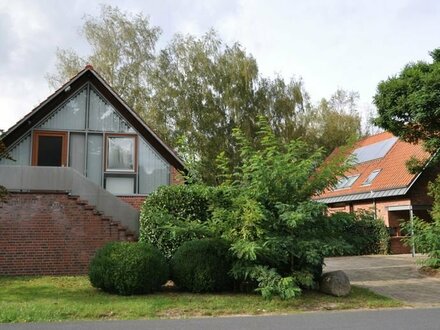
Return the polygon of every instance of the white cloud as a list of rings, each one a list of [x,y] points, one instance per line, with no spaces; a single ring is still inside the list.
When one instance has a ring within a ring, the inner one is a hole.
[[[262,73],[266,75],[280,74],[288,79],[294,75],[303,77],[306,88],[314,99],[327,97],[339,87],[359,91],[363,103],[370,103],[378,82],[397,72],[408,62],[420,59],[429,59],[428,51],[438,47],[440,3],[434,0],[417,1],[413,0],[357,0],[320,0],[298,1],[280,0],[264,1],[242,0],[191,0],[175,1],[171,0],[155,1],[127,0],[122,3],[116,0],[107,0],[108,3],[134,13],[141,11],[150,16],[152,25],[159,25],[164,31],[160,47],[176,32],[202,34],[213,26],[228,43],[238,41],[257,59]],[[29,0],[0,1],[0,128],[6,129],[50,94],[44,75],[54,69],[56,47],[72,48],[83,54],[87,52],[88,47],[78,34],[84,14],[96,15],[99,11],[99,4],[84,0],[61,1],[51,0],[33,1]]]

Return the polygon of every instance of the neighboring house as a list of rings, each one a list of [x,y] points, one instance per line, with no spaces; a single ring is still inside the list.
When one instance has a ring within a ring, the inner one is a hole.
[[[33,110],[4,134],[2,139],[14,161],[4,159],[0,161],[0,185],[4,185],[11,193],[7,202],[0,206],[0,274],[73,274],[86,272],[89,260],[97,248],[111,240],[134,240],[138,233],[138,210],[145,197],[160,186],[178,183],[180,179],[179,171],[184,169],[183,163],[175,154],[112,89],[96,71],[89,65]]]
[[[355,166],[345,173],[345,177],[341,178],[334,188],[328,189],[314,199],[328,205],[329,212],[355,212],[361,210],[370,210],[379,218],[383,220],[388,228],[391,236],[391,253],[407,253],[411,250],[402,244],[401,238],[406,235],[400,229],[400,221],[410,221],[414,215],[424,219],[430,219],[429,211],[432,205],[432,200],[427,193],[428,182],[434,179],[438,173],[438,169],[429,167],[417,174],[410,174],[405,163],[412,157],[422,160],[429,160],[431,155],[423,150],[421,144],[411,144],[400,140],[387,131],[379,134],[364,138],[355,145],[352,154],[356,158]]]

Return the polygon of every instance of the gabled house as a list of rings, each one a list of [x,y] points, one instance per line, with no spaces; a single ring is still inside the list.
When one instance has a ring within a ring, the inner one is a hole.
[[[179,174],[184,168],[182,161],[176,155],[113,90],[89,64],[80,72],[8,130],[2,137],[10,155],[15,160],[0,159],[0,184],[6,187],[11,193],[7,201],[0,206],[0,274],[73,274],[87,271],[88,261],[96,249],[111,240],[134,240],[138,233],[139,207],[147,195],[161,186],[178,183],[181,179]]]
[[[400,227],[401,221],[410,221],[414,215],[424,219],[430,219],[429,211],[432,206],[432,200],[427,191],[428,182],[434,179],[438,173],[437,168],[427,167],[420,173],[412,174],[407,169],[406,162],[412,157],[424,161],[429,161],[431,155],[425,151],[420,144],[411,144],[400,140],[387,131],[376,135],[370,136],[358,141],[351,152],[355,160],[355,166],[344,175],[334,187],[329,188],[313,199],[328,205],[329,212],[355,212],[361,210],[370,210],[379,218],[383,220],[388,228],[391,236],[391,253],[409,253],[410,249],[402,244],[401,238],[409,233],[403,233]]]

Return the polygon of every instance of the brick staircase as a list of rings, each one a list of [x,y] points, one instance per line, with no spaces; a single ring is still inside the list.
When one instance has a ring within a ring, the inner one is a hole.
[[[85,211],[89,211],[93,213],[93,215],[100,218],[104,225],[104,226],[108,228],[108,231],[112,239],[119,241],[136,241],[137,239],[136,235],[123,226],[119,221],[114,220],[111,216],[107,216],[96,210],[95,206],[91,205],[85,200],[81,200],[79,196],[69,195],[67,199],[75,201],[76,204],[82,206]]]

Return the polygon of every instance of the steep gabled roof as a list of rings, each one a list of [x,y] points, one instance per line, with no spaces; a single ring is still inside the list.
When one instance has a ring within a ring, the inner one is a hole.
[[[170,147],[167,146],[158,136],[126,103],[99,74],[95,71],[91,65],[87,65],[84,69],[62,86],[14,125],[1,137],[6,146],[11,145],[31,128],[45,117],[59,105],[80,89],[85,83],[90,82],[147,141],[173,166],[179,170],[184,170],[184,164]]]
[[[358,162],[354,167],[345,173],[345,176],[350,177],[355,181],[352,184],[348,183],[347,187],[338,189],[334,188],[325,190],[322,194],[313,198],[319,201],[327,203],[332,203],[359,200],[383,197],[405,195],[420,174],[410,174],[406,166],[406,162],[412,157],[425,161],[432,157],[428,152],[424,151],[420,144],[411,144],[398,139],[388,132],[384,132],[379,134],[364,138],[356,143],[351,153],[357,154],[360,161],[367,159],[362,162]],[[367,185],[367,178],[375,177]]]

